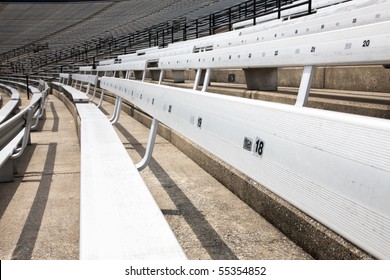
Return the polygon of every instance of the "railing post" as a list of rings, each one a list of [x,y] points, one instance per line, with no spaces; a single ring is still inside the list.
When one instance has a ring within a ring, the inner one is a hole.
[[[165,45],[165,28],[163,28],[162,31],[162,46],[164,49]]]
[[[229,15],[228,14],[229,21],[229,31],[233,30],[232,29],[232,11],[230,6],[228,11]]]
[[[27,90],[26,88],[27,94],[27,99],[30,99],[29,94],[29,78],[27,73],[26,75],[26,82]]]
[[[185,21],[184,25],[183,34],[183,41],[186,41],[187,39],[187,24]]]
[[[197,17],[196,21],[195,25],[196,23],[195,29],[196,27],[196,38],[199,38],[199,24],[198,19]]]
[[[282,18],[281,17],[281,0],[277,0],[278,15],[278,19]]]
[[[256,25],[256,0],[253,0],[253,25]]]

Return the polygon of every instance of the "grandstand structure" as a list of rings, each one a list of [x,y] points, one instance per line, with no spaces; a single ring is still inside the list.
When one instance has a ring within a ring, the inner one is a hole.
[[[243,202],[305,252],[302,258],[331,259],[390,259],[390,109],[390,0],[227,0],[190,1],[186,0],[118,1],[0,2],[0,88],[2,105],[0,111],[0,181],[10,185],[31,141],[31,130],[39,134],[39,123],[43,121],[49,99],[62,101],[72,115],[79,141],[80,179],[76,187],[79,191],[79,215],[78,258],[83,259],[181,259],[204,258],[188,249],[187,239],[173,219],[168,221],[161,204],[161,190],[153,190],[148,181],[159,174],[151,173],[157,142],[164,138],[197,164]],[[209,222],[198,215],[199,224],[191,227],[211,258],[239,258],[225,242],[218,241],[221,254],[216,253],[199,228],[209,228]],[[146,146],[137,156],[128,151],[129,139],[136,143],[131,149],[137,150],[136,131],[125,123],[130,119],[149,128]],[[166,190],[177,209],[186,198]],[[22,251],[19,242],[10,258],[19,258]],[[287,253],[267,258],[291,258]],[[178,160],[174,169],[185,169]],[[32,258],[33,245],[26,258]],[[0,223],[1,232],[8,226]],[[27,173],[17,177],[27,179]],[[243,258],[256,258],[244,254]]]

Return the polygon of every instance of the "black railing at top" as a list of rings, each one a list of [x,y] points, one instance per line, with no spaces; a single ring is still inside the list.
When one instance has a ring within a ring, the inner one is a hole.
[[[14,73],[20,73],[33,72],[40,73],[48,71],[56,71],[65,70],[70,72],[79,70],[75,63],[78,62],[85,64],[94,64],[96,57],[109,54],[115,51],[125,54],[134,52],[139,49],[155,46],[165,47],[170,43],[192,39],[214,34],[220,30],[232,30],[233,24],[247,20],[253,20],[252,24],[256,24],[256,18],[274,13],[276,18],[281,18],[282,12],[286,10],[295,8],[299,6],[307,6],[306,13],[311,14],[311,0],[304,1],[284,0],[249,0],[244,2],[214,13],[194,19],[179,18],[166,22],[117,38],[110,36],[103,37],[81,43],[72,47],[66,48],[56,51],[46,53],[37,57],[33,57],[21,63],[12,63],[11,67]],[[63,60],[71,60],[65,64]]]

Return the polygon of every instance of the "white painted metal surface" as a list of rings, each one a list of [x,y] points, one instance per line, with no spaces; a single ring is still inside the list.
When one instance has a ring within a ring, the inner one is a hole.
[[[89,98],[86,93],[82,92],[79,90],[74,88],[74,87],[67,85],[65,85],[61,84],[61,86],[65,91],[71,95],[74,102],[89,102]]]
[[[98,77],[97,75],[79,74],[72,74],[72,79],[78,81],[84,82],[89,84],[96,85],[98,81]]]
[[[171,56],[189,54],[194,52],[194,46],[192,45],[187,45],[183,47],[173,48],[166,48],[157,50],[153,52],[147,53],[143,55],[133,55],[135,54],[127,55],[122,55],[118,56],[122,63],[127,62],[141,60],[155,60],[165,56]]]
[[[332,13],[339,11],[348,10],[362,7],[366,7],[387,1],[388,0],[368,0],[338,1],[316,0],[312,2],[312,10],[317,12],[321,16],[325,14]],[[282,18],[289,18],[293,15],[307,12],[308,8],[308,5],[304,5],[286,10],[281,13]],[[276,19],[278,18],[277,9],[275,9],[275,13],[263,16],[256,18],[256,24],[260,25]],[[242,21],[233,25],[233,29],[244,28],[253,25],[253,20],[245,20],[247,21]],[[293,5],[297,3],[293,3]]]
[[[101,87],[120,96],[233,166],[297,207],[376,257],[386,259],[390,259],[390,121],[386,120],[341,113],[220,95],[114,78],[102,77]],[[373,46],[378,44],[373,36]]]
[[[0,87],[6,89],[11,95],[9,101],[1,107],[0,112],[0,123],[4,122],[16,108],[17,108],[20,101],[20,96],[19,92],[15,89],[6,85],[2,84],[0,84]]]
[[[271,67],[305,66],[322,65],[343,65],[384,64],[390,62],[390,21],[378,23],[315,34],[307,35],[298,37],[241,46],[224,49],[219,49],[207,52],[159,58],[159,69],[185,69],[192,68],[196,69],[219,68],[248,68]]]
[[[136,70],[142,71],[146,69],[147,64],[147,60],[142,60],[140,61],[134,61],[121,63],[113,64],[109,65],[97,66],[96,70],[100,72],[105,71],[127,71],[131,70],[138,71]]]
[[[219,40],[215,40],[214,49],[231,47],[268,41],[301,36],[310,34],[319,33],[345,28],[354,27],[389,20],[390,18],[390,1],[376,5],[335,13],[325,16],[318,16],[315,14],[310,16],[294,19],[284,22],[280,21],[278,25],[273,26],[266,28],[261,25],[251,27],[245,29],[240,32],[241,36],[227,36]]]
[[[29,139],[30,131],[32,120],[33,114],[37,111],[41,101],[42,95],[38,93],[33,95],[29,104],[22,110],[17,114],[11,118],[4,122],[0,124],[0,176],[1,180],[3,177],[8,179],[13,177],[13,170],[7,170],[3,172],[2,168],[6,163],[10,159],[15,159],[19,157],[23,152],[27,145]],[[12,174],[5,174],[9,171]]]
[[[81,119],[81,158],[80,247],[80,259],[124,259],[140,260],[145,259],[153,260],[164,259],[185,259],[186,257],[159,208],[130,158],[126,150],[106,116],[93,104],[77,104],[76,106]]]
[[[80,68],[79,66],[79,71],[82,72],[92,72],[93,69],[92,66],[81,66]]]

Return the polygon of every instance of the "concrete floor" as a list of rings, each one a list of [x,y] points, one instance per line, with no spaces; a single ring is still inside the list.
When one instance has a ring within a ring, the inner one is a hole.
[[[38,131],[32,133],[32,143],[17,162],[18,172],[13,183],[0,183],[0,259],[78,259],[79,221],[79,205],[80,153],[74,120],[62,102],[51,94],[45,116]],[[253,210],[166,140],[158,136],[151,164],[141,174],[152,193],[189,259],[312,259],[309,255]],[[115,126],[134,163],[138,162],[145,150],[149,129],[122,112],[120,122]],[[103,107],[109,115],[112,111],[114,106],[105,102]]]
[[[6,183],[0,183],[0,259],[73,259],[78,258],[79,218],[79,187],[80,165],[78,140],[73,119],[64,105],[56,97],[50,96],[45,115],[37,131],[31,133],[31,140],[32,144],[28,146],[23,154],[17,161],[17,172],[14,182]]]

